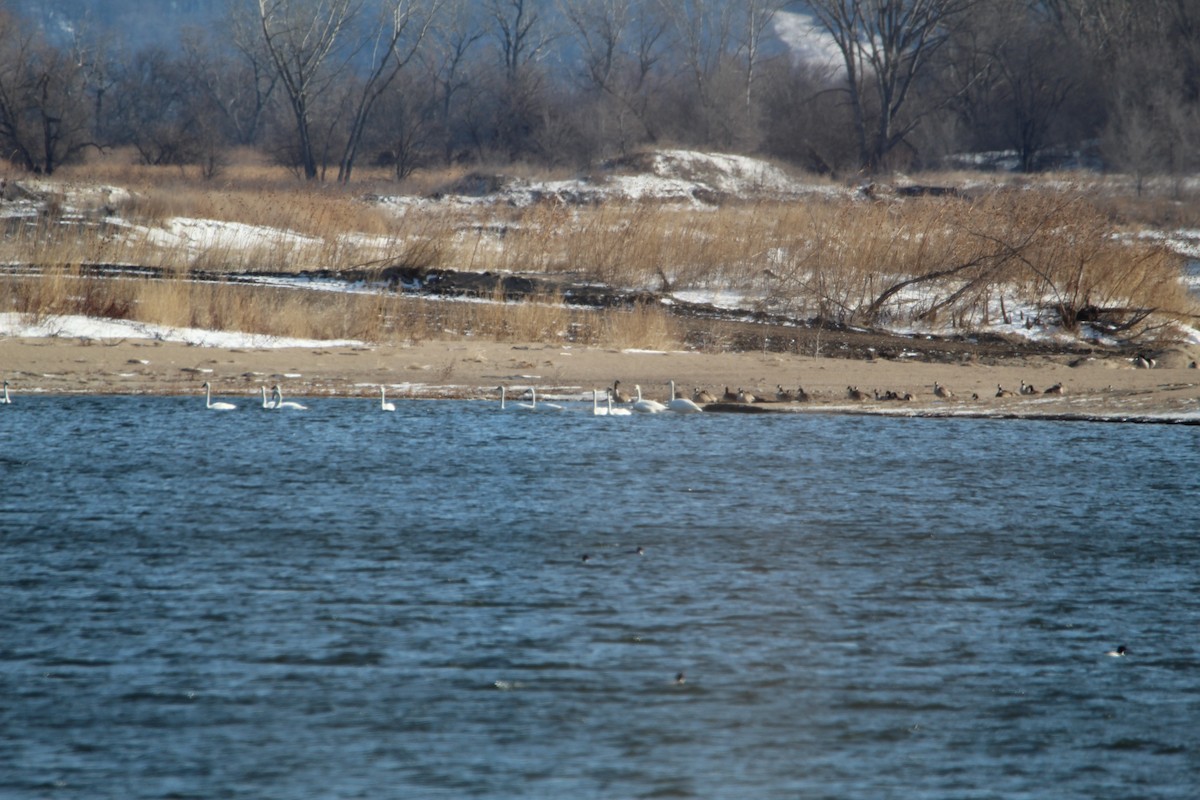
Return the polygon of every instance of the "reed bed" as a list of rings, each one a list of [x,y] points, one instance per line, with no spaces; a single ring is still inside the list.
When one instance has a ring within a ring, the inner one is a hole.
[[[1198,308],[1180,282],[1182,260],[1153,242],[1136,240],[1111,212],[1074,189],[996,188],[977,195],[898,199],[732,202],[706,209],[654,202],[613,201],[583,206],[550,201],[523,206],[414,202],[391,204],[338,187],[312,188],[270,179],[260,169],[244,168],[216,182],[132,171],[124,176],[131,186],[100,213],[72,214],[64,203],[47,204],[41,215],[8,221],[0,245],[0,261],[39,268],[43,278],[11,277],[0,280],[0,303],[26,314],[84,313],[311,338],[326,335],[373,340],[464,336],[543,341],[566,340],[631,347],[677,343],[683,336],[663,308],[649,307],[601,313],[567,309],[557,297],[539,297],[527,302],[449,303],[380,296],[334,295],[167,281],[103,281],[84,277],[77,266],[91,263],[147,265],[181,277],[187,270],[284,272],[357,269],[395,265],[493,271],[565,273],[614,286],[668,290],[729,290],[747,297],[761,309],[863,326],[972,329],[1021,315],[1076,331],[1083,322],[1098,322],[1130,339],[1167,332],[1173,321],[1194,319]]]
[[[31,275],[12,275],[0,280],[0,308],[22,314],[33,321],[69,315],[129,320],[166,326],[230,331],[302,339],[348,339],[377,343],[395,343],[468,338],[496,341],[569,343],[595,346],[681,348],[682,334],[666,310],[656,306],[598,310],[569,307],[556,295],[546,295],[521,302],[505,302],[503,297],[487,301],[458,301],[416,298],[386,293],[340,293],[177,279],[94,277],[76,267],[66,266]]]

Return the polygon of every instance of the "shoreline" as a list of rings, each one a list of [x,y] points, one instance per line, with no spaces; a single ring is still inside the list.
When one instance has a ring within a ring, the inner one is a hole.
[[[145,339],[0,338],[0,371],[16,402],[21,394],[162,395],[200,395],[203,381],[212,381],[214,397],[259,397],[259,387],[280,384],[288,397],[376,397],[379,385],[387,386],[389,399],[498,399],[498,386],[505,385],[511,393],[533,387],[547,399],[589,401],[592,388],[602,392],[616,380],[630,393],[639,384],[647,397],[665,401],[670,379],[688,394],[700,386],[719,396],[726,386],[765,395],[772,401],[741,408],[713,407],[712,411],[761,411],[771,413],[843,413],[935,418],[965,417],[1196,424],[1200,414],[1200,372],[1188,367],[1138,369],[1122,358],[1029,357],[994,363],[943,363],[876,359],[867,361],[759,352],[723,353],[648,351],[468,340],[435,340],[399,345],[273,348],[207,347]],[[1040,390],[1059,382],[1066,390],[1062,396],[1040,394],[996,397],[997,385],[1016,391],[1023,380]],[[850,385],[871,393],[911,392],[913,401],[877,400],[851,401],[846,396]],[[801,385],[813,399],[806,403],[774,403],[776,385],[793,390]],[[950,388],[955,396],[947,400],[933,395],[934,382]]]

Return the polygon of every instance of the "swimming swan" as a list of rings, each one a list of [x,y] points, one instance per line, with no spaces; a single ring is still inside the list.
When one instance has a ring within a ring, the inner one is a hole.
[[[611,390],[606,390],[606,410],[608,416],[632,416],[632,411],[628,408],[622,408],[612,407],[613,400]]]
[[[701,412],[704,410],[693,401],[688,399],[675,396],[675,383],[672,379],[670,382],[670,396],[674,399],[669,400],[666,406],[668,410],[677,413],[692,413]]]
[[[380,388],[381,396],[380,407],[383,412],[394,412],[396,408],[394,403],[386,401],[385,387],[381,385]]]
[[[518,403],[515,407],[521,410],[530,411],[534,411],[538,410],[536,406],[536,394],[534,394],[534,403]],[[506,403],[506,388],[500,385],[499,389],[501,396],[501,402],[500,407],[502,411],[507,410]]]
[[[272,397],[269,401],[266,395],[266,390],[265,386],[261,386],[262,406],[263,410],[272,410],[276,408],[274,394]]]
[[[632,407],[633,411],[641,413],[659,413],[667,410],[667,407],[660,402],[648,399],[643,399],[640,385],[635,385],[636,401]]]
[[[3,383],[3,397],[0,401],[0,404],[11,404],[11,399],[9,395],[9,383],[6,379]]]
[[[607,416],[611,407],[611,397],[606,390],[606,407],[604,408],[599,407],[598,402],[598,390],[593,389],[592,393],[593,397],[592,398],[593,402],[592,413],[595,416]]]
[[[211,401],[211,384],[207,381],[202,384],[206,391],[206,408],[210,410],[233,410],[237,408],[235,404],[224,402],[217,402],[215,403]]]
[[[279,385],[274,385],[273,391],[274,408],[279,409],[307,410],[307,407],[298,403],[289,401],[284,402]]]
[[[538,406],[538,404],[535,386],[530,388],[531,400],[531,404],[521,404],[521,407],[533,411],[563,411],[564,407],[558,404],[545,402]]]

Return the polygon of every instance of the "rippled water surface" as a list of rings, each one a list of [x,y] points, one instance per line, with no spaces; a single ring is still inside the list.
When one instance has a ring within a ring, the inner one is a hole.
[[[400,402],[392,415],[363,400],[313,400],[309,412],[206,412],[195,398],[20,398],[0,411],[0,797],[63,798],[1196,798],[1200,771],[1200,428],[1188,427],[817,416],[713,415],[619,418],[501,412],[492,403]],[[1127,658],[1104,655],[1126,643]]]

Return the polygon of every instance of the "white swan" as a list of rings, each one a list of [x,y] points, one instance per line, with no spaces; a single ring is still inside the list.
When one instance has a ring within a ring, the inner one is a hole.
[[[544,402],[539,405],[537,399],[536,388],[530,386],[531,404],[519,404],[519,408],[532,411],[564,411],[563,406],[553,403]]]
[[[676,397],[675,390],[675,383],[672,379],[670,382],[670,394],[671,398],[666,405],[667,409],[676,413],[693,413],[702,412],[703,410],[700,406],[690,399]]]
[[[307,406],[291,401],[284,401],[279,385],[273,386],[273,392],[272,396],[274,401],[274,408],[279,409],[307,410]]]
[[[592,393],[593,397],[593,401],[592,414],[595,416],[607,416],[611,407],[611,396],[606,391],[606,400],[607,406],[604,408],[600,408],[598,404],[598,390],[593,389]]]
[[[265,410],[272,410],[276,408],[274,394],[269,401],[266,395],[266,390],[265,386],[261,386],[262,408]]]
[[[613,400],[611,390],[606,392],[606,410],[608,416],[632,416],[632,411],[628,408],[613,407]]]
[[[3,383],[3,397],[0,401],[0,404],[11,404],[11,399],[9,395],[9,383],[6,379]]]
[[[381,395],[380,407],[382,411],[389,412],[394,412],[396,408],[394,403],[386,401],[385,387],[381,385],[380,387]]]
[[[215,403],[211,401],[211,384],[207,381],[202,384],[206,391],[206,408],[212,410],[233,410],[237,408],[235,404],[224,402],[217,402]]]
[[[667,407],[660,402],[648,399],[643,399],[640,385],[635,385],[636,399],[632,407],[633,411],[641,413],[659,413],[667,410]]]
[[[515,408],[527,411],[534,411],[538,410],[536,404],[536,394],[534,394],[534,403],[517,403]],[[500,407],[502,411],[507,410],[506,403],[506,389],[503,385],[498,387],[501,396]]]

